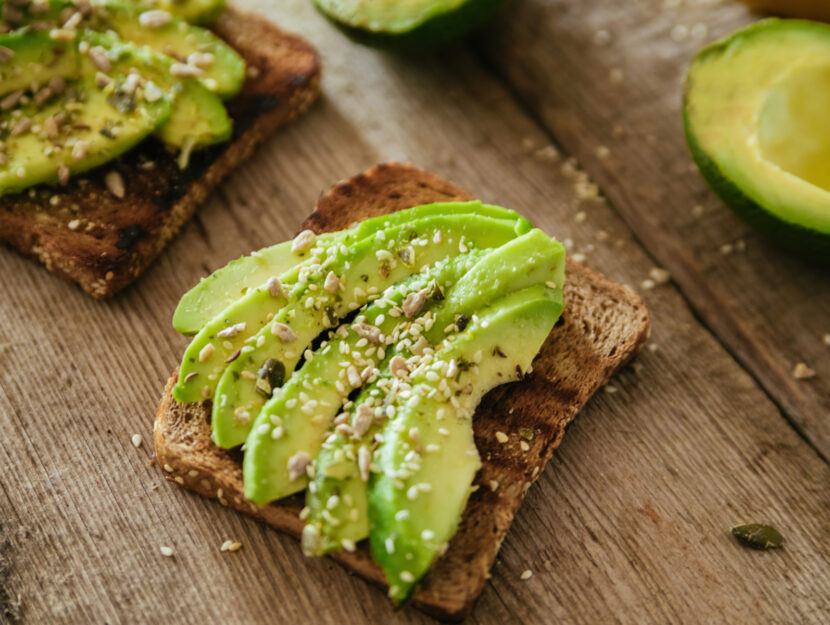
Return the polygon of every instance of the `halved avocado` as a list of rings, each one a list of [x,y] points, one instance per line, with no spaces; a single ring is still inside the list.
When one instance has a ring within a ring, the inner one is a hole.
[[[418,52],[441,46],[459,38],[481,24],[494,13],[504,0],[313,0],[315,5],[322,13],[349,36],[360,43],[403,52]]]
[[[807,21],[768,19],[741,30],[703,49],[691,64],[686,81],[683,112],[687,143],[704,177],[725,202],[740,216],[789,249],[814,260],[830,264],[830,122],[830,26]]]

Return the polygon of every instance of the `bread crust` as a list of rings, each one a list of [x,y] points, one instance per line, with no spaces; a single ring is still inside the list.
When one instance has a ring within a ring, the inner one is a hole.
[[[179,170],[175,156],[152,138],[110,164],[73,180],[67,188],[40,186],[28,192],[0,197],[0,239],[26,256],[39,261],[51,272],[77,284],[95,298],[108,298],[138,278],[226,175],[248,158],[259,144],[307,109],[319,94],[320,64],[317,52],[305,39],[282,30],[257,14],[228,6],[212,29],[244,57],[249,70],[242,91],[226,105],[235,127],[231,141],[194,153],[186,170]],[[111,170],[117,170],[125,181],[126,195],[121,201],[108,191],[103,177]]]
[[[562,440],[565,429],[592,394],[637,353],[649,335],[649,312],[636,293],[575,262],[567,260],[564,313],[534,361],[532,372],[519,382],[498,387],[484,397],[474,416],[475,441],[483,462],[475,481],[476,489],[469,500],[458,530],[444,555],[438,559],[413,595],[412,603],[435,618],[458,621],[469,614],[484,585],[499,548],[526,493]],[[243,499],[241,452],[218,449],[210,440],[210,402],[183,405],[172,398],[171,391],[178,377],[175,372],[168,382],[156,415],[154,438],[157,460],[167,479],[238,510],[298,538],[304,525],[298,516],[304,501],[299,495],[261,507]],[[435,175],[408,165],[388,162],[335,185],[318,200],[316,207],[301,227],[321,232],[343,229],[355,221],[429,202],[473,199],[470,194]],[[340,552],[330,556],[346,567],[379,587],[387,587],[381,570],[372,560],[365,540],[354,553]],[[505,444],[497,441],[495,432],[504,432],[509,438]]]

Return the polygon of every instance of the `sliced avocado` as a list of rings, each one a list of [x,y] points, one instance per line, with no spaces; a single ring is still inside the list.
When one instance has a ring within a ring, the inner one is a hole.
[[[313,0],[318,10],[349,36],[360,43],[408,53],[425,51],[454,41],[486,21],[505,0],[409,0],[405,2],[398,0]]]
[[[265,283],[271,276],[278,276],[296,265],[298,260],[297,256],[291,252],[291,240],[258,251],[233,261],[204,278],[181,298],[173,317],[173,327],[182,334],[194,335],[207,323],[250,289]],[[317,245],[325,247],[335,242],[347,244],[375,233],[380,229],[437,214],[465,214],[472,213],[499,219],[512,219],[521,223],[520,234],[532,228],[527,220],[510,210],[476,201],[439,203],[418,206],[384,216],[367,219],[352,229],[317,235]]]
[[[173,73],[184,72],[197,78],[207,89],[225,99],[233,97],[241,88],[245,78],[245,62],[237,52],[209,30],[191,24],[171,14],[134,3],[114,0],[98,1],[86,24],[93,29],[106,32],[111,30],[124,40],[147,46],[160,53],[172,57],[177,64],[172,69]]]
[[[390,228],[391,237],[386,235],[367,237],[350,246],[304,247],[300,257],[309,259],[279,278],[293,304],[290,311],[282,310],[288,300],[285,295],[272,296],[267,284],[249,291],[202,328],[186,350],[173,395],[180,402],[200,401],[214,395],[218,379],[227,366],[226,360],[240,350],[233,360],[244,357],[246,375],[254,379],[243,378],[240,370],[240,379],[250,383],[245,393],[255,388],[259,367],[270,358],[268,351],[246,342],[252,340],[277,349],[271,330],[277,315],[299,336],[301,329],[304,337],[291,347],[279,349],[289,366],[284,367],[288,376],[310,340],[324,328],[324,316],[333,311],[336,320],[353,307],[358,308],[369,299],[371,288],[381,289],[440,259],[458,254],[463,240],[478,248],[496,247],[513,238],[524,228],[524,223],[474,216],[437,216]],[[414,262],[408,267],[396,254],[410,247],[409,242],[400,249],[394,247],[407,237],[427,241],[426,246],[411,244],[417,251]],[[324,287],[326,277],[331,272],[343,272],[339,279],[347,284],[348,302],[338,293],[329,293]],[[230,398],[218,400],[220,408],[241,407],[250,411],[244,404],[236,404]],[[264,357],[256,364],[248,358],[257,348]],[[332,311],[327,311],[318,300],[331,300]],[[267,325],[267,330],[254,339],[250,338]],[[379,263],[377,253],[391,258]],[[304,308],[310,297],[312,308]],[[294,352],[291,357],[285,356],[287,351]],[[234,327],[231,335],[224,333]],[[239,392],[232,388],[234,398]],[[234,385],[228,380],[228,388]]]
[[[233,128],[231,120],[221,100],[197,81],[189,79],[180,83],[173,88],[174,100],[170,118],[156,133],[159,139],[169,145],[182,148],[182,150],[194,150],[218,143],[228,141],[231,137]],[[180,159],[180,166],[188,161]]]
[[[325,261],[293,290],[285,307],[276,313],[271,324],[259,331],[248,352],[241,353],[223,372],[216,388],[216,400],[213,404],[212,422],[217,423],[223,420],[235,422],[235,411],[244,411],[256,416],[263,403],[263,366],[273,360],[288,378],[311,341],[328,327],[335,326],[340,319],[378,297],[385,288],[428,267],[439,260],[477,249],[497,247],[516,236],[517,222],[491,219],[474,215],[436,215],[380,231],[349,246],[341,245],[329,247]],[[219,440],[215,435],[220,430],[214,430],[214,440],[219,446],[228,447],[240,444],[242,440]],[[287,339],[277,331],[277,327],[287,327],[292,338]],[[266,388],[264,394],[269,397],[271,388]],[[330,289],[329,280],[336,286]]]
[[[830,262],[830,129],[827,123],[827,112],[830,108],[830,26],[807,21],[770,19],[758,22],[703,49],[691,64],[686,81],[683,110],[687,142],[703,176],[726,203],[741,217],[789,249],[820,262]]]
[[[59,98],[52,98],[39,108],[29,105],[2,114],[0,124],[8,133],[2,148],[7,163],[0,171],[0,194],[20,191],[39,183],[66,182],[69,176],[108,162],[135,145],[168,120],[171,110],[171,98],[159,90],[153,90],[149,80],[129,78],[123,67],[113,64],[110,81],[104,88],[96,86],[94,77],[95,71],[87,55],[81,55],[81,75],[85,77],[78,83],[65,87]],[[130,67],[152,68],[157,56],[136,49],[129,59]]]
[[[542,284],[559,294],[556,298],[561,302],[561,290],[564,279],[565,251],[562,245],[539,230],[534,230],[484,255],[456,284],[444,290],[444,299],[431,309],[431,329],[425,329],[424,335],[428,340],[428,348],[441,343],[448,333],[464,331],[479,309],[509,293]],[[368,526],[365,485],[360,479],[361,472],[358,462],[361,447],[371,448],[375,431],[371,429],[360,436],[345,436],[335,433],[327,439],[314,463],[314,488],[307,493],[307,505],[310,511],[306,526],[315,525],[304,532],[304,551],[321,554],[365,539]],[[362,393],[349,412],[353,415],[364,404],[373,410],[386,409],[391,398],[387,373],[373,386],[381,390]],[[406,359],[412,355],[405,348],[397,350]],[[313,455],[313,449],[303,449]]]
[[[469,496],[473,479],[480,466],[479,455],[474,442],[471,418],[482,396],[493,387],[521,378],[527,370],[563,309],[561,291],[540,285],[507,296],[481,311],[465,331],[456,335],[428,361],[417,367],[409,379],[412,397],[404,400],[400,388],[395,394],[395,416],[387,421],[382,432],[382,441],[372,457],[378,471],[372,471],[369,492],[370,543],[373,558],[383,569],[389,585],[389,595],[396,603],[405,600],[439,554],[445,550],[457,527]]]
[[[160,8],[166,10],[175,15],[191,23],[203,25],[208,25],[213,23],[223,11],[226,3],[225,0],[156,0],[155,4]]]
[[[132,68],[130,61],[138,56],[153,60],[145,63],[137,69],[143,77],[148,79],[163,91],[173,96],[172,109],[167,122],[158,128],[156,135],[167,144],[188,151],[227,140],[231,137],[232,124],[221,100],[195,79],[173,77],[170,72],[173,62],[170,58],[151,49],[119,38],[114,35],[85,30],[81,37],[89,46],[99,46],[105,49],[113,66],[121,66],[127,71]]]
[[[74,43],[54,40],[47,32],[27,31],[0,35],[0,59],[4,59],[0,64],[0,96],[18,92],[25,92],[32,89],[33,84],[39,88],[48,84],[50,80],[58,78],[67,80],[77,78],[80,73],[79,57]]]
[[[394,350],[390,342],[401,319],[398,311],[407,296],[425,290],[434,295],[441,293],[442,285],[454,284],[459,277],[469,271],[482,255],[483,251],[473,251],[467,254],[442,260],[426,270],[390,287],[355,318],[354,323],[342,325],[288,381],[262,408],[252,429],[249,424],[242,434],[247,436],[243,469],[246,499],[263,504],[305,489],[306,475],[291,475],[287,468],[290,459],[299,453],[314,458],[335,417],[355,385],[349,380],[348,369],[352,368],[359,385],[375,376],[373,372]],[[422,313],[441,300],[429,296]]]

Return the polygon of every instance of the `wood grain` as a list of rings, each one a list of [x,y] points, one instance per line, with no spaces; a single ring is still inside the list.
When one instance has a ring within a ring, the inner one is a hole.
[[[755,19],[739,2],[678,2],[673,9],[663,0],[611,3],[600,0],[516,0],[479,42],[479,50],[516,91],[522,100],[565,150],[579,159],[645,247],[668,270],[697,315],[755,377],[797,429],[827,461],[830,457],[830,350],[822,338],[830,332],[830,285],[827,268],[812,266],[776,248],[739,221],[708,188],[690,158],[684,140],[680,110],[682,81],[688,62],[703,43],[731,32]],[[811,380],[794,380],[793,368],[802,361],[819,373]]]
[[[314,41],[322,53],[325,98],[307,116],[262,148],[247,166],[235,173],[138,283],[110,302],[96,302],[7,250],[0,250],[0,273],[4,280],[0,319],[0,621],[11,623],[361,623],[424,623],[430,620],[412,609],[394,612],[381,593],[327,561],[304,559],[294,540],[162,481],[156,468],[147,467],[153,411],[186,343],[169,325],[178,296],[201,276],[229,259],[292,234],[319,194],[334,182],[382,160],[410,160],[476,192],[484,199],[520,210],[549,232],[574,241],[569,250],[589,253],[588,264],[616,279],[637,287],[656,262],[609,203],[579,201],[574,186],[585,186],[546,147],[551,140],[502,83],[462,46],[422,61],[397,59],[355,46],[333,30],[304,0],[245,3]],[[589,404],[524,502],[470,623],[822,623],[830,610],[830,468],[785,421],[767,392],[716,339],[673,284],[643,292],[652,315],[654,352],[649,351]],[[786,547],[775,553],[741,549],[728,534],[728,527],[747,520],[773,523],[786,535]],[[711,209],[702,222],[718,242],[738,224],[700,186],[701,201]],[[824,297],[811,278],[771,283],[796,300]],[[805,326],[790,323],[795,341],[811,341]],[[236,554],[218,550],[227,538],[244,543]],[[675,213],[653,208],[652,220],[658,224]],[[744,324],[769,325],[747,308]],[[133,449],[129,436],[142,433],[145,445]],[[640,163],[630,162],[621,177],[632,177]],[[161,544],[176,550],[173,559],[160,556]],[[584,105],[561,113],[577,120]],[[620,100],[605,115],[623,115]],[[670,190],[655,186],[651,192],[671,197]],[[527,582],[518,577],[527,568],[535,573]],[[584,223],[573,218],[582,210],[590,216]],[[629,3],[632,12],[652,5]]]

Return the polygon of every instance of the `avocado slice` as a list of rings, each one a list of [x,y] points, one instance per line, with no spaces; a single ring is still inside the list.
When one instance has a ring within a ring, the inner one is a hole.
[[[388,229],[389,233],[367,237],[351,245],[302,247],[301,255],[308,260],[279,277],[283,292],[273,291],[266,284],[249,291],[202,328],[186,350],[179,373],[179,381],[173,390],[174,398],[182,402],[200,401],[212,397],[226,366],[243,357],[247,379],[237,365],[234,369],[247,384],[244,394],[255,402],[257,395],[255,384],[260,366],[271,357],[272,349],[281,352],[286,375],[290,375],[308,343],[325,328],[324,317],[333,312],[333,323],[351,309],[350,304],[357,308],[369,299],[371,288],[381,289],[442,258],[459,254],[462,239],[479,248],[496,247],[518,235],[524,227],[524,223],[469,215],[437,215]],[[298,338],[295,345],[281,348],[271,330],[274,320],[289,325]],[[232,400],[240,395],[231,378],[224,382],[232,395],[215,403],[222,409],[241,408],[249,411],[254,408]],[[415,260],[409,267],[394,256],[410,246],[407,237],[428,241],[426,246],[418,245]],[[343,292],[349,296],[347,302],[339,292],[331,293],[324,288],[326,278],[331,271],[342,273],[338,278],[348,286]],[[377,253],[391,257],[379,266]],[[294,241],[295,246],[306,234],[302,232]],[[263,359],[251,356],[257,348]],[[262,340],[260,348],[249,342]],[[304,308],[310,297],[312,308]],[[286,311],[288,301],[293,305]]]
[[[189,23],[185,20],[157,9],[150,9],[138,3],[113,0],[104,0],[96,3],[86,25],[101,32],[113,31],[121,38],[139,45],[144,45],[162,54],[172,57],[177,64],[172,70],[193,73],[207,89],[224,99],[229,99],[238,93],[244,82],[246,69],[244,60],[237,52],[209,30]]]
[[[830,106],[830,26],[806,21],[769,19],[755,23],[705,48],[696,56],[689,69],[685,87],[683,112],[687,142],[703,176],[720,196],[738,215],[786,247],[806,257],[825,263],[830,262],[830,157],[830,126],[825,122]]]
[[[0,194],[18,192],[40,183],[66,182],[69,175],[80,173],[109,161],[131,148],[164,123],[171,114],[171,98],[143,78],[136,80],[129,77],[126,68],[114,62],[108,84],[102,88],[94,83],[95,68],[87,55],[80,55],[81,81],[65,87],[59,99],[52,98],[38,108],[34,103],[3,113],[0,117],[0,124],[9,134],[2,147],[7,163],[0,171]],[[137,48],[129,58],[130,68],[146,69],[154,67],[158,56]]]
[[[493,387],[522,378],[564,308],[560,290],[538,285],[509,295],[481,311],[465,331],[453,336],[431,361],[425,361],[411,373],[409,388],[414,390],[411,399],[402,399],[400,386],[394,391],[396,412],[383,428],[382,441],[371,459],[378,469],[371,474],[369,493],[370,545],[373,558],[382,568],[389,584],[389,595],[396,603],[405,600],[436,558],[445,549],[456,530],[470,493],[473,479],[481,464],[474,440],[471,418],[482,396]]]
[[[251,345],[253,349],[239,355],[223,372],[216,388],[216,400],[213,405],[212,422],[217,423],[225,419],[233,423],[236,411],[244,411],[256,415],[263,404],[263,373],[266,363],[273,361],[284,374],[278,386],[292,373],[297,363],[312,340],[327,328],[336,325],[340,319],[378,297],[385,288],[423,269],[444,258],[466,253],[473,249],[497,247],[516,236],[517,222],[491,219],[474,215],[437,215],[383,230],[350,246],[330,246],[327,259],[291,292],[288,304],[273,316],[273,323],[259,331]],[[244,441],[218,439],[214,429],[214,440],[219,446],[232,447]],[[277,330],[278,326],[287,328],[291,338],[287,339]],[[267,387],[264,395],[270,396],[271,387]],[[334,280],[335,287],[330,289],[329,280]]]
[[[432,309],[432,327],[424,333],[431,348],[443,341],[447,334],[464,330],[476,311],[504,295],[542,283],[560,294],[564,277],[564,247],[539,230],[534,230],[489,253],[479,261],[455,285],[444,291],[444,300]],[[374,427],[360,436],[333,434],[327,438],[314,462],[314,487],[307,492],[307,503],[310,513],[307,524],[317,527],[306,530],[304,548],[307,553],[321,554],[353,544],[366,537],[368,525],[365,488],[358,461],[361,447],[371,448],[375,431]],[[367,393],[363,392],[349,412],[353,415],[364,404],[373,410],[387,407],[389,401],[387,373]],[[397,348],[405,359],[412,355],[408,350]],[[313,455],[313,449],[302,449]],[[331,504],[333,496],[338,503]]]
[[[80,71],[80,63],[75,45],[71,42],[56,41],[46,32],[29,31],[16,32],[0,35],[0,46],[6,50],[3,54],[8,59],[0,64],[0,96],[18,92],[26,92],[31,90],[33,84],[40,87],[48,84],[51,79],[59,78],[67,80],[78,78]]]
[[[244,432],[247,436],[243,469],[246,498],[261,504],[278,499],[303,489],[306,484],[306,475],[290,475],[287,469],[289,460],[300,452],[315,457],[325,434],[355,385],[347,373],[351,367],[359,385],[374,376],[370,371],[392,355],[395,346],[390,342],[401,320],[399,311],[406,297],[424,290],[429,292],[422,313],[441,303],[442,291],[471,269],[485,253],[479,250],[440,261],[431,267],[385,290],[380,298],[366,307],[351,324],[344,324],[274,395],[261,410],[252,428],[248,425]]]
[[[166,144],[188,151],[186,155],[192,150],[228,140],[232,131],[232,123],[220,99],[194,78],[178,78],[171,75],[172,59],[147,47],[123,40],[114,35],[85,30],[81,36],[82,40],[91,46],[99,46],[105,49],[112,64],[123,66],[128,72],[133,58],[140,56],[153,60],[138,68],[142,76],[150,80],[162,90],[171,94],[173,99],[170,115],[166,122],[159,127],[155,135]]]
[[[447,44],[461,37],[487,20],[505,0],[408,0],[404,2],[397,0],[313,0],[318,10],[351,38],[361,43],[406,53],[421,52]]]
[[[182,297],[173,315],[173,327],[182,334],[194,335],[211,320],[250,289],[264,284],[273,276],[277,276],[297,265],[298,257],[291,252],[292,240],[259,250],[249,255],[238,258],[204,278]],[[483,204],[479,201],[436,203],[418,206],[383,216],[368,219],[353,228],[337,232],[320,234],[317,238],[317,246],[327,246],[336,242],[348,245],[355,241],[376,233],[379,229],[438,214],[476,214],[487,217],[515,220],[520,223],[520,233],[528,231],[532,227],[528,221],[513,211],[496,206]]]

